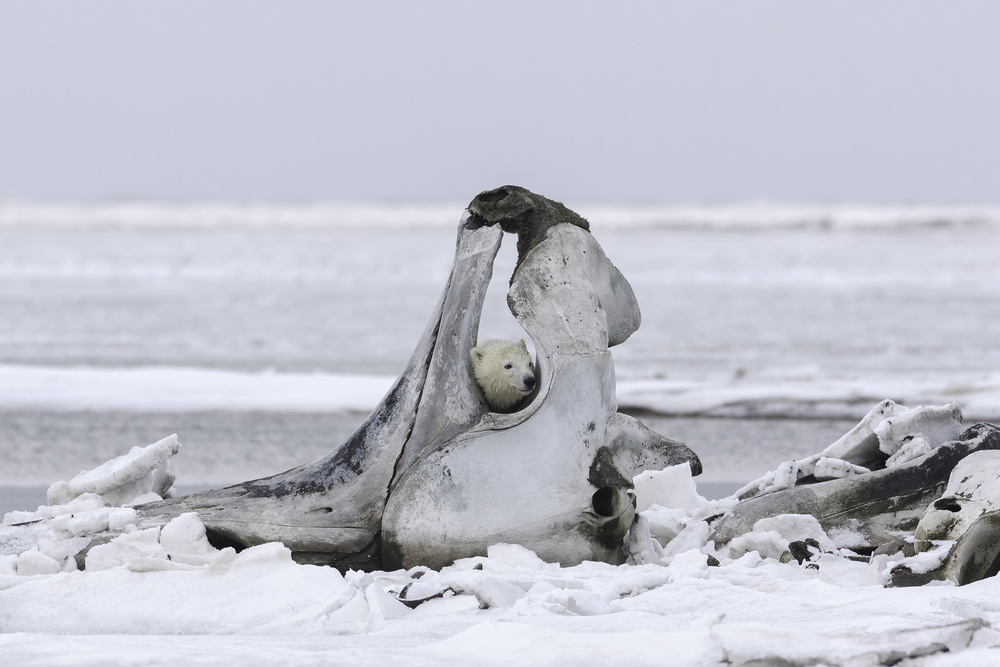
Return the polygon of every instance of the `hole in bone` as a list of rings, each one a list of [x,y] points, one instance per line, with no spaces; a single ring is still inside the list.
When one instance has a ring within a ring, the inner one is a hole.
[[[230,546],[238,553],[244,550],[248,546],[235,540],[232,537],[206,526],[206,533],[207,539],[210,545],[215,548],[221,550]]]
[[[487,288],[481,317],[478,329],[478,338],[480,342],[496,338],[514,341],[525,339],[529,352],[535,359],[535,352],[533,342],[511,313],[507,300],[510,280],[517,262],[516,238],[506,233],[493,265],[493,275]]]
[[[934,502],[933,508],[937,510],[941,510],[953,512],[957,512],[961,511],[961,506],[955,498],[942,498]]]
[[[601,487],[592,495],[592,506],[595,513],[600,516],[605,517],[612,517],[616,515],[617,497],[616,490],[612,487]]]
[[[513,412],[519,411],[530,405],[538,391],[540,380],[537,353],[532,339],[511,313],[507,300],[509,281],[517,262],[516,238],[508,234],[504,238],[493,265],[493,276],[487,288],[477,334],[477,344],[492,339],[502,339],[516,342],[523,339],[534,364],[534,384],[524,381],[524,386],[530,390],[529,398],[525,398],[514,407]],[[475,382],[470,363],[469,368],[469,377]]]

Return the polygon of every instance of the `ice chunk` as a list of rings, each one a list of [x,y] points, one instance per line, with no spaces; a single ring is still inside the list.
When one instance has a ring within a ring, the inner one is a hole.
[[[570,589],[555,587],[550,584],[550,590],[533,594],[522,606],[526,607],[540,604],[556,606],[553,608],[561,608],[564,613],[581,616],[591,616],[608,614],[611,610],[607,602],[591,591]]]
[[[201,565],[208,564],[214,561],[219,552],[209,544],[205,527],[197,513],[189,512],[180,515],[171,520],[160,531],[160,543],[172,561],[193,565]]]
[[[931,451],[946,442],[957,440],[961,430],[962,415],[960,407],[955,402],[942,406],[919,406],[909,409],[890,400],[884,400],[875,406],[853,429],[819,453],[802,459],[782,463],[776,469],[745,485],[734,494],[742,500],[792,487],[802,478],[811,476],[820,481],[870,472],[870,467],[882,467],[882,461],[888,467],[899,465]],[[904,448],[907,450],[895,458],[891,457]]]
[[[634,490],[636,497],[636,511],[641,512],[655,505],[667,508],[680,508],[690,512],[708,501],[697,493],[691,473],[690,463],[685,462],[678,465],[668,467],[659,471],[645,471],[633,478]]]
[[[861,465],[877,455],[879,445],[875,430],[877,426],[887,419],[905,413],[908,409],[890,400],[884,400],[873,407],[859,423],[847,433],[829,446],[822,452],[823,456],[840,459]]]
[[[65,562],[70,556],[74,556],[89,545],[91,541],[89,537],[61,538],[50,539],[42,537],[38,541],[37,549],[42,553],[60,562]],[[75,560],[73,560],[73,569],[75,569]]]
[[[754,530],[775,531],[787,542],[814,539],[819,543],[821,549],[830,550],[834,548],[834,543],[828,536],[817,519],[811,515],[799,514],[784,514],[763,519],[754,524]]]
[[[80,514],[106,507],[104,499],[94,493],[83,493],[65,504],[42,505],[35,512],[19,511],[11,512],[5,515],[4,525],[8,525],[48,520],[58,516]],[[65,481],[57,484],[67,484]]]
[[[5,514],[2,525],[10,525],[24,523],[41,520],[43,517],[39,516],[36,512],[15,510]]]
[[[49,556],[44,554],[37,550],[29,550],[22,553],[18,556],[16,570],[18,575],[25,576],[54,574],[60,572],[63,564]]]
[[[45,519],[64,515],[71,515],[83,513],[104,508],[106,504],[103,498],[99,494],[88,492],[75,497],[70,503],[51,506],[43,506],[39,508],[39,513],[43,514]]]
[[[776,531],[759,531],[755,530],[731,540],[728,544],[726,552],[731,559],[736,559],[748,553],[755,552],[761,557],[779,559],[784,552],[788,550],[788,542],[782,539]]]
[[[869,469],[840,459],[825,457],[820,457],[815,464],[814,475],[817,480],[821,480],[837,479],[867,473],[871,471]]]
[[[50,525],[54,530],[74,536],[80,536],[104,531],[109,528],[109,518],[114,510],[103,506],[102,508],[71,514],[62,514],[53,518]]]
[[[690,550],[676,554],[670,564],[671,574],[672,580],[676,581],[683,577],[702,579],[707,578],[708,562],[707,555],[699,549],[690,549]]]
[[[133,498],[124,505],[129,506],[135,506],[164,500],[159,494],[152,492],[147,492]]]
[[[413,613],[408,607],[387,593],[375,583],[371,583],[365,590],[365,598],[369,606],[369,614],[367,624],[367,630],[375,630],[386,621],[399,619]]]
[[[818,456],[798,461],[787,461],[782,463],[773,471],[766,473],[761,477],[746,484],[734,493],[738,498],[743,499],[777,491],[794,486],[799,478],[812,473]]]
[[[648,530],[651,536],[661,544],[665,544],[675,538],[684,528],[690,515],[683,509],[670,509],[655,506],[643,512],[639,515],[648,526]]]
[[[902,445],[890,456],[886,463],[886,468],[892,468],[903,464],[926,454],[933,450],[935,446],[931,442],[923,433],[904,436]]]
[[[641,565],[661,562],[663,551],[658,541],[652,537],[648,521],[643,513],[636,517],[625,538],[623,548],[626,554],[628,564]]]
[[[0,575],[11,575],[16,574],[18,561],[19,561],[19,555],[15,554],[0,554]]]
[[[86,569],[89,571],[109,569],[123,565],[131,565],[131,562],[151,558],[167,561],[167,553],[159,542],[160,529],[155,527],[121,535],[107,543],[93,547],[86,556]]]
[[[664,546],[663,551],[664,557],[672,557],[677,554],[694,549],[700,549],[705,546],[711,533],[711,529],[708,522],[700,520],[691,520],[685,527],[673,540]]]
[[[881,451],[889,455],[896,453],[900,448],[911,442],[911,435],[922,434],[928,442],[929,450],[937,447],[945,442],[957,440],[961,432],[962,414],[960,407],[955,402],[942,406],[921,406],[886,419],[875,427],[875,433],[878,438]]]
[[[541,559],[532,551],[520,545],[514,544],[496,544],[487,548],[487,556],[492,561],[513,567],[526,568],[533,570],[558,569],[558,564],[548,563]]]
[[[785,514],[759,520],[754,525],[753,530],[730,541],[727,546],[728,558],[736,559],[749,552],[756,551],[761,557],[779,559],[789,548],[789,542],[813,539],[818,543],[820,550],[827,551],[835,548],[834,543],[823,529],[817,519],[811,515],[793,514]]]
[[[173,482],[174,476],[169,472],[167,460],[178,452],[181,446],[175,434],[145,447],[134,447],[126,454],[111,460],[89,471],[83,471],[68,482],[63,481],[54,483],[48,490],[48,501],[50,505],[65,505],[82,494],[90,492],[103,496],[109,505],[120,506],[128,503],[137,497],[150,492],[163,496]]]
[[[138,517],[136,510],[129,508],[113,508],[108,515],[108,529],[114,531],[123,531],[130,525],[134,525]]]

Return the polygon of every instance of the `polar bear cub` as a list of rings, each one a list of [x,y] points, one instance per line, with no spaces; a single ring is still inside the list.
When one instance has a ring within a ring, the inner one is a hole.
[[[502,340],[490,340],[472,349],[470,354],[475,378],[482,389],[490,409],[497,412],[510,412],[526,396],[534,390],[536,383],[536,378],[533,364],[524,340],[517,342]]]

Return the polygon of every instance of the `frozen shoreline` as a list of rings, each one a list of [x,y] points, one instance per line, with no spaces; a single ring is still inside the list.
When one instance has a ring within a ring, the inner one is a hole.
[[[316,412],[371,411],[396,380],[389,376],[324,373],[253,372],[183,367],[144,367],[124,368],[36,366],[0,364],[0,409],[37,410],[113,410],[159,412],[222,410],[263,410],[283,412]],[[856,418],[867,406],[887,397],[910,406],[959,402],[966,420],[997,420],[1000,415],[1000,373],[967,374],[938,377],[871,376],[842,379],[802,371],[750,377],[691,380],[619,378],[617,385],[618,403],[623,409],[640,410],[663,416],[806,418]]]

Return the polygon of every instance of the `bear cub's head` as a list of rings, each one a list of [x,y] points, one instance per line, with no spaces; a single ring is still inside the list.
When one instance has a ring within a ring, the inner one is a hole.
[[[536,383],[536,378],[533,364],[523,339],[516,343],[505,340],[490,340],[472,349],[470,354],[474,376],[484,393],[487,402],[491,410],[497,412],[511,412],[520,401],[534,390]]]

